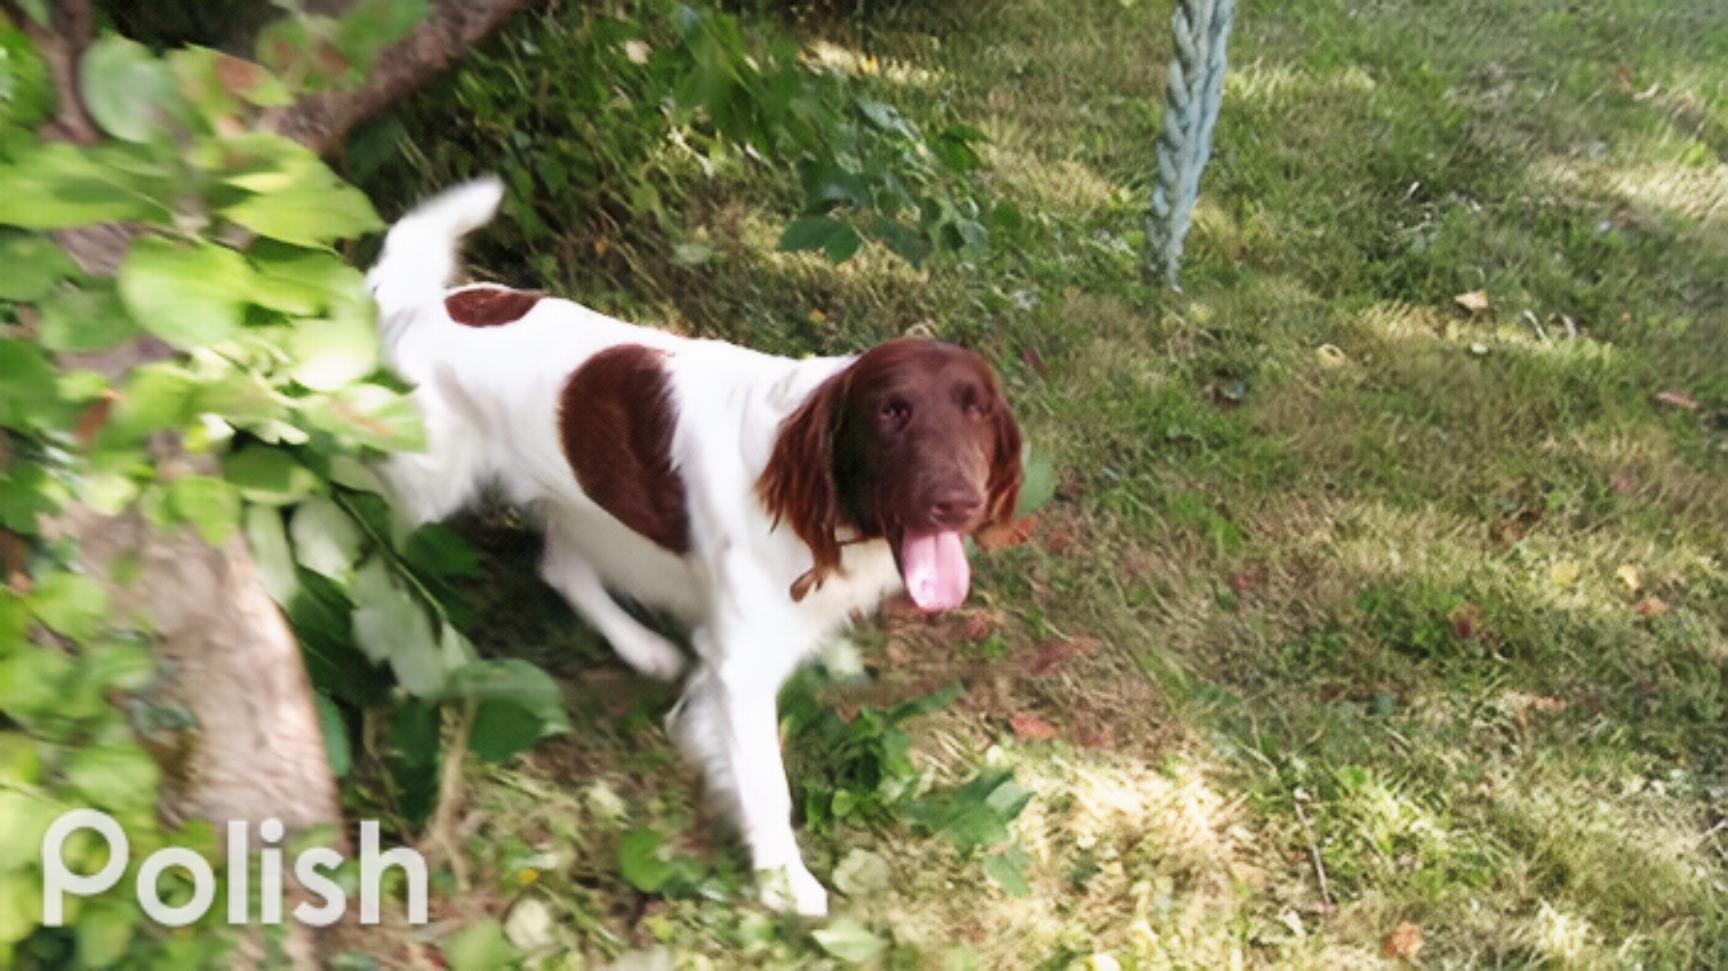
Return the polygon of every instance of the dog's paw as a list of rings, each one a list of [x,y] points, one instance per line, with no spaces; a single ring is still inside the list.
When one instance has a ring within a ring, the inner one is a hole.
[[[612,639],[612,646],[621,658],[639,673],[658,680],[670,682],[678,678],[684,670],[685,662],[683,655],[671,642],[654,633],[644,630],[634,636]]]
[[[785,866],[757,871],[758,894],[763,903],[775,911],[793,913],[803,917],[818,918],[828,914],[828,894],[822,884],[798,861]]]

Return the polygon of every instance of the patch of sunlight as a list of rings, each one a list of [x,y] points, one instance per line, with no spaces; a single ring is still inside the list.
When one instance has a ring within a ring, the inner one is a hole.
[[[1402,341],[1417,340],[1429,341],[1436,338],[1443,325],[1439,314],[1431,307],[1400,301],[1383,301],[1372,303],[1358,315],[1357,323],[1370,333],[1382,338]]]
[[[1536,914],[1522,922],[1515,935],[1525,946],[1548,959],[1565,966],[1577,965],[1598,954],[1599,936],[1588,920],[1555,907],[1545,900]]]
[[[1009,186],[1024,208],[1035,211],[1058,211],[1070,214],[1089,213],[1121,206],[1133,202],[1132,191],[1100,175],[1087,163],[1072,159],[1043,160],[1037,152],[1023,150],[1024,139],[1015,136],[1012,126],[1001,122],[984,126],[991,141],[983,147],[986,161],[994,176]]]
[[[933,87],[941,78],[932,70],[899,59],[861,53],[826,40],[816,40],[805,49],[805,59],[810,63],[829,68],[851,77],[879,78],[900,86],[924,88]]]
[[[1685,909],[1687,899],[1719,896],[1725,889],[1723,875],[1699,846],[1706,828],[1699,809],[1685,793],[1698,783],[1681,775],[1655,779],[1631,770],[1625,777],[1592,785],[1569,776],[1542,782],[1502,777],[1493,787],[1492,824],[1512,851],[1529,862],[1546,896],[1572,907],[1587,907],[1592,919],[1601,923],[1640,909],[1655,899],[1668,899],[1676,909]],[[1555,922],[1553,939],[1557,944],[1571,939],[1574,921]]]
[[[1269,102],[1307,100],[1320,93],[1331,92],[1369,93],[1376,89],[1375,79],[1360,67],[1353,65],[1334,73],[1319,75],[1308,69],[1284,64],[1272,64],[1258,60],[1245,65],[1232,65],[1225,81],[1225,99],[1243,99]]]
[[[1549,440],[1544,449],[1567,459],[1581,458],[1598,472],[1615,492],[1646,499],[1653,499],[1672,514],[1715,527],[1728,522],[1728,479],[1695,467],[1675,452],[1673,437],[1648,426],[1636,428],[1582,426],[1563,438]]]
[[[1123,963],[1150,966],[1242,967],[1251,957],[1244,947],[1245,902],[1266,885],[1267,877],[1249,856],[1255,842],[1238,802],[1219,790],[1201,767],[1174,758],[1158,768],[1105,752],[995,751],[998,758],[1014,765],[1017,780],[1037,794],[1012,828],[1030,860],[1026,875],[1032,893],[1020,898],[965,872],[978,866],[961,860],[959,877],[978,886],[960,893],[949,877],[947,892],[933,895],[905,889],[884,902],[886,917],[900,939],[936,954],[951,941],[966,940],[978,955],[980,967],[1024,966],[1031,958],[1060,948],[1078,954],[1106,954]],[[922,872],[930,871],[929,847],[906,847],[920,856],[901,863]]]
[[[1675,214],[1713,224],[1728,221],[1728,164],[1685,164],[1680,161],[1609,164],[1575,157],[1552,157],[1536,166],[1557,184],[1588,195],[1606,189],[1639,207]],[[1640,156],[1663,153],[1661,148],[1650,146],[1638,152]],[[1708,153],[1708,149],[1698,144],[1697,151]]]

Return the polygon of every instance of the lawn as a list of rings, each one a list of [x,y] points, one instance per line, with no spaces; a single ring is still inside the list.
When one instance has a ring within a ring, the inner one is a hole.
[[[787,729],[792,762],[846,790],[831,768],[840,748],[870,772],[903,729],[913,772],[870,813],[801,828],[812,870],[844,893],[827,928],[774,919],[744,899],[741,852],[721,838],[658,724],[673,697],[630,676],[534,577],[531,540],[491,523],[469,527],[488,553],[478,643],[545,664],[567,683],[577,728],[500,770],[472,764],[458,865],[434,903],[444,929],[495,916],[540,966],[821,966],[863,955],[894,967],[1622,967],[1728,968],[1728,17],[1718,0],[1259,0],[1240,9],[1225,100],[1179,295],[1140,282],[1138,253],[1170,41],[1169,4],[1113,0],[915,4],[783,26],[819,61],[921,122],[963,121],[985,131],[988,190],[1027,215],[1013,244],[916,271],[878,251],[841,265],[774,250],[793,176],[758,165],[688,182],[671,218],[705,257],[681,260],[593,213],[540,213],[538,227],[500,225],[475,256],[483,272],[552,289],[633,319],[791,354],[840,351],[910,331],[977,347],[1001,369],[1026,434],[1060,480],[1028,543],[981,560],[970,607],[936,623],[894,613],[864,626],[798,694]],[[405,157],[363,177],[383,208],[450,179],[463,164],[439,145],[496,136],[454,94],[557,78],[564,65],[529,56],[568,15],[523,23],[400,117]],[[952,786],[1003,769],[1032,796],[1001,837],[971,849],[928,810]],[[953,683],[961,695],[893,727],[879,713]],[[588,137],[577,117],[527,139]]]

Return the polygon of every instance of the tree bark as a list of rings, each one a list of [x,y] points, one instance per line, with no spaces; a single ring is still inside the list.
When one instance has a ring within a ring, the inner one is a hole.
[[[442,0],[408,36],[380,54],[364,84],[356,90],[308,95],[286,109],[271,127],[323,154],[339,146],[353,127],[377,115],[448,68],[511,15],[527,6],[531,0]]]

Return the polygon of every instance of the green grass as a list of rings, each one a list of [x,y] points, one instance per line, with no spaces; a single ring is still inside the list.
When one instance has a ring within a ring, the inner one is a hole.
[[[881,700],[909,698],[959,676],[970,690],[945,712],[907,723],[917,764],[946,784],[989,764],[1009,765],[1037,796],[1013,827],[1030,860],[1031,897],[1013,897],[941,841],[904,825],[803,835],[815,871],[824,878],[855,847],[879,853],[894,875],[887,889],[836,903],[889,941],[898,966],[1057,967],[1103,952],[1127,967],[1375,967],[1395,926],[1420,926],[1425,967],[1728,967],[1728,23],[1715,0],[1249,2],[1240,12],[1225,103],[1179,297],[1137,283],[1138,232],[1169,45],[1168,3],[1036,0],[964,8],[919,4],[805,30],[811,50],[918,119],[962,119],[989,132],[990,188],[1029,214],[1025,239],[990,256],[917,274],[875,252],[841,268],[771,250],[787,196],[771,170],[696,184],[683,214],[687,233],[729,241],[699,269],[645,257],[646,276],[570,262],[544,284],[637,319],[789,353],[843,349],[913,329],[970,343],[998,362],[1029,437],[1065,477],[1032,542],[982,563],[971,617],[933,626],[894,618],[857,636]],[[831,961],[806,931],[730,899],[645,899],[617,874],[616,844],[631,826],[655,826],[734,888],[741,856],[713,831],[654,719],[669,699],[633,686],[556,605],[515,592],[484,645],[546,661],[570,680],[578,732],[473,783],[472,863],[486,892],[444,904],[459,919],[532,896],[560,917],[545,962],[665,947],[687,965],[760,966]],[[431,144],[451,124],[434,93],[409,115],[408,137]],[[1059,730],[1055,741],[1019,741],[1008,726],[1014,714],[1035,714]],[[585,252],[594,228],[573,214],[557,252]],[[1038,652],[1064,639],[1089,646],[1036,675]],[[482,251],[499,273],[529,258],[506,247]],[[1453,298],[1480,289],[1489,309],[1470,314]],[[1690,394],[1696,411],[1660,403],[1665,391]],[[534,584],[522,563],[494,584]]]

